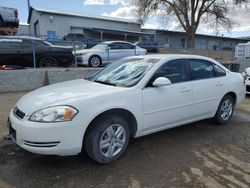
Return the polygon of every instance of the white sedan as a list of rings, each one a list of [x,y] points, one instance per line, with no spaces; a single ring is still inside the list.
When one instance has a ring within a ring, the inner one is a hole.
[[[79,65],[85,65],[93,67],[98,67],[120,59],[126,57],[138,55],[144,55],[148,52],[146,50],[138,46],[128,42],[120,41],[106,41],[108,42],[103,42],[95,46],[90,49],[85,49],[76,51],[76,57],[78,66]]]
[[[47,86],[33,91],[21,98],[10,112],[9,121],[10,136],[17,145],[31,152],[50,155],[71,155],[78,154],[84,149],[89,156],[98,163],[109,163],[121,157],[128,145],[130,138],[137,137],[204,119],[213,118],[217,124],[227,124],[233,114],[235,105],[244,99],[246,91],[243,76],[238,73],[233,73],[214,60],[200,56],[184,55],[148,55],[125,58],[106,67],[88,79],[80,79]]]

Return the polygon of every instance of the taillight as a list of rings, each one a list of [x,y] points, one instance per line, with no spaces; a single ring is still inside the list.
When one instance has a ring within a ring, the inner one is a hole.
[[[18,10],[16,9],[15,8],[14,13],[16,18],[18,18]]]

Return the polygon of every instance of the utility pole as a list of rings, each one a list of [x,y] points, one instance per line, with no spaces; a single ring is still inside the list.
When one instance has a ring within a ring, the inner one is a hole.
[[[30,7],[30,0],[27,0],[28,6],[28,13],[29,15]]]
[[[28,8],[28,17],[29,19],[30,11],[30,0],[27,0]],[[31,35],[31,32],[30,25],[28,26],[29,28],[29,35]],[[29,22],[29,24],[30,24],[30,23]]]

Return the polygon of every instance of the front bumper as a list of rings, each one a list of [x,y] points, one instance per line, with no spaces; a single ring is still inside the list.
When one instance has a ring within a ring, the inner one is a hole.
[[[88,65],[88,58],[85,56],[76,56],[77,64],[80,65]]]
[[[14,114],[12,109],[9,118],[9,130],[10,136],[15,143],[24,149],[31,152],[39,154],[52,155],[58,155],[62,156],[69,155],[75,155],[81,152],[82,148],[83,133],[81,126],[78,126],[76,122],[72,121],[56,123],[40,123],[28,121],[26,117],[22,119],[18,117]]]

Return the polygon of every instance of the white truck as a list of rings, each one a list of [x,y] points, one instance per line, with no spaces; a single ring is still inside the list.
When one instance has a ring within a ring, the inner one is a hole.
[[[235,59],[250,59],[250,42],[246,43],[241,43],[236,46],[235,51]]]
[[[0,28],[4,28],[11,27],[17,28],[19,26],[18,11],[17,9],[13,8],[4,7],[0,6]]]

